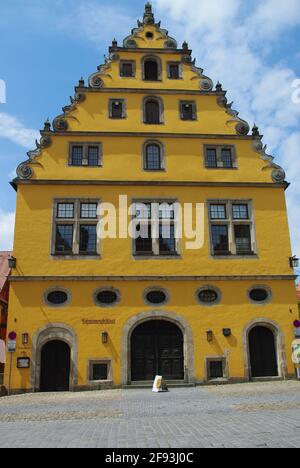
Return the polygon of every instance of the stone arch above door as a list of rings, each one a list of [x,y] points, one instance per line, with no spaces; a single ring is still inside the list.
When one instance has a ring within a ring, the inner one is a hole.
[[[187,320],[179,315],[168,312],[160,311],[152,311],[148,312],[144,312],[136,315],[127,321],[123,328],[121,348],[122,366],[122,385],[127,385],[131,383],[131,336],[135,328],[145,322],[153,320],[161,320],[168,321],[178,326],[183,333],[184,341],[184,357],[185,377],[186,383],[195,383],[194,347],[194,342],[192,330]]]
[[[39,329],[36,333],[33,338],[31,378],[31,384],[34,391],[39,391],[40,387],[41,363],[41,355],[44,345],[51,341],[62,341],[69,345],[71,352],[70,386],[72,392],[78,383],[78,371],[77,367],[78,355],[78,341],[77,336],[73,329],[64,324],[57,323],[55,324],[50,324]]]
[[[244,330],[243,335],[244,362],[245,373],[245,377],[248,382],[251,378],[251,366],[250,362],[249,339],[249,334],[254,328],[259,326],[268,328],[273,332],[275,340],[277,354],[278,364],[278,369],[279,377],[285,379],[288,374],[285,344],[284,336],[281,330],[279,325],[274,321],[270,319],[262,318],[258,318],[248,323]]]

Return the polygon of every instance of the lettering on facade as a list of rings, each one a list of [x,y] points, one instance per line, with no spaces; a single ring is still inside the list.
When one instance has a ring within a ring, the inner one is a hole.
[[[94,320],[90,320],[82,319],[82,324],[85,325],[114,325],[116,324],[116,320],[106,319]]]

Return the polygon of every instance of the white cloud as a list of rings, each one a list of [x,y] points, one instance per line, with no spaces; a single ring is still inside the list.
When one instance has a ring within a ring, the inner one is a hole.
[[[21,146],[27,149],[31,149],[35,147],[35,140],[39,138],[39,133],[35,130],[26,128],[23,123],[22,123],[15,117],[5,113],[0,113],[0,138],[4,138],[9,140],[16,144]]]
[[[130,30],[127,26],[136,23],[136,18],[132,18],[125,9],[119,7],[114,5],[100,5],[95,1],[80,1],[72,11],[68,14],[63,16],[61,20],[56,23],[59,28],[74,34],[74,31],[95,43],[99,46],[103,46],[105,42],[112,41],[117,33],[120,40],[129,35]],[[74,29],[74,24],[77,27]]]
[[[7,213],[0,210],[0,251],[12,250],[13,246],[14,227],[15,219],[15,214],[13,213]]]

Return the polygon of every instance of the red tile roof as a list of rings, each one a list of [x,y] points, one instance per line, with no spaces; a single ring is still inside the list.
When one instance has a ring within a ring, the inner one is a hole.
[[[9,252],[5,251],[7,252],[0,252],[0,292],[5,284],[8,276],[10,272],[8,265],[8,259],[11,257],[12,253],[13,252]]]
[[[300,282],[296,288],[296,293],[298,302],[300,302]]]

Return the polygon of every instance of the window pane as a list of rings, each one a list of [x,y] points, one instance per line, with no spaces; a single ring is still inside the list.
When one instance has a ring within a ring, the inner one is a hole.
[[[138,237],[135,241],[135,248],[136,254],[153,254],[151,225],[145,226],[142,229],[141,225],[137,225],[137,232],[141,231],[140,232],[140,237]],[[145,233],[146,233],[148,237],[146,239]]]
[[[73,203],[67,204],[62,203],[58,203],[57,208],[57,218],[66,219],[73,219],[74,217],[74,205]]]
[[[68,253],[72,253],[73,247],[73,226],[71,225],[57,225],[56,228],[56,244],[55,249],[56,253],[63,253],[61,254]]]
[[[232,152],[231,149],[222,149],[222,157],[223,167],[226,168],[232,168],[233,166]]]
[[[225,225],[213,225],[212,228],[212,240],[213,244],[214,254],[219,255],[225,254],[229,254],[229,248],[228,231],[228,227]]]
[[[226,213],[226,205],[221,204],[215,205],[210,205],[210,213],[211,219],[225,219],[227,218]]]
[[[172,204],[164,203],[159,206],[159,218],[162,219],[171,219],[173,220],[175,218],[174,205]]]
[[[136,205],[136,218],[145,219],[151,219],[151,204],[149,203],[146,204],[138,203]]]
[[[240,204],[242,205],[233,205],[233,218],[236,219],[249,219],[249,216],[248,205],[244,204]]]
[[[89,146],[88,149],[88,165],[91,166],[98,166],[99,164],[99,147],[97,146]]]
[[[112,118],[121,119],[123,116],[123,103],[120,101],[113,101],[111,104],[112,108],[111,109],[112,114]]]
[[[160,254],[175,254],[176,252],[176,244],[175,233],[175,229],[174,225],[166,226],[160,225],[159,230],[159,246]]]
[[[83,147],[81,146],[72,146],[72,165],[77,166],[81,166],[83,163]]]
[[[97,253],[97,226],[81,225],[80,228],[80,253],[88,253],[93,254]]]
[[[179,65],[174,65],[176,64],[169,66],[169,78],[172,79],[178,79],[180,78],[179,69]]]
[[[94,364],[93,367],[93,371],[92,380],[97,381],[103,380],[107,380],[108,378],[108,365],[106,364]]]
[[[234,226],[235,236],[236,248],[237,254],[248,254],[252,253],[251,250],[251,233],[250,226],[248,225],[242,225],[240,226]]]
[[[161,168],[161,150],[159,146],[157,145],[148,145],[146,148],[146,169],[151,170],[160,170]]]
[[[97,207],[98,207],[97,203],[82,203],[81,206],[81,218],[86,219],[96,219],[97,217]]]
[[[216,149],[211,148],[207,148],[206,151],[206,167],[213,168],[217,167],[217,153]]]
[[[181,106],[181,112],[183,121],[184,120],[193,120],[194,118],[193,105],[191,104],[184,104],[184,102]]]
[[[131,63],[123,63],[122,66],[121,76],[126,77],[132,77],[134,75],[133,70],[133,64]]]

